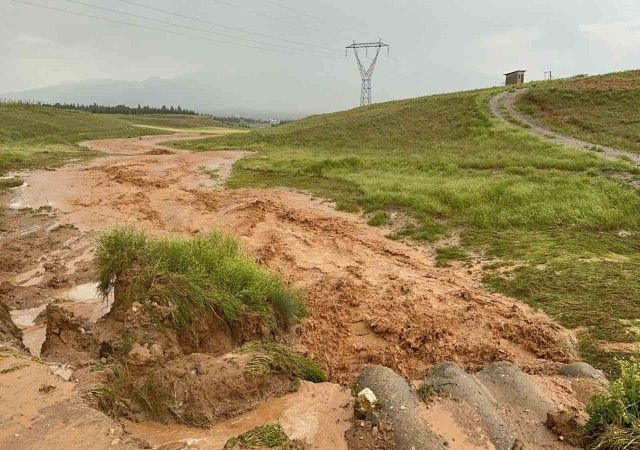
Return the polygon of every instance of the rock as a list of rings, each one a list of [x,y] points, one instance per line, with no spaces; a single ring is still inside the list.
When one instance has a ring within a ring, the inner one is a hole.
[[[536,415],[542,423],[545,420],[549,411],[555,410],[555,406],[538,385],[533,382],[519,367],[509,362],[497,362],[489,365],[476,374],[476,378],[490,391],[492,395],[499,403],[519,406],[526,412],[530,412]]]
[[[578,416],[565,410],[559,411],[552,411],[547,414],[547,419],[546,424],[549,429],[559,436],[559,440],[568,442],[573,445],[582,447],[583,441],[583,437],[581,431],[583,423]]]
[[[518,439],[516,439],[513,444],[511,448],[511,450],[525,450],[525,447],[523,442]]]
[[[594,379],[605,383],[608,381],[602,370],[596,369],[592,366],[584,362],[577,362],[570,364],[566,365],[561,368],[558,373],[563,376],[571,378],[583,378]]]
[[[154,359],[158,359],[162,357],[164,354],[163,347],[156,343],[153,343],[149,348],[151,354]]]
[[[482,420],[488,435],[495,448],[502,450],[511,448],[516,437],[509,428],[499,410],[499,405],[489,390],[475,376],[468,374],[453,362],[445,362],[434,367],[424,379],[424,383],[432,387],[435,391],[448,393],[452,396],[464,401],[474,408]]]
[[[392,370],[382,366],[372,366],[365,368],[358,379],[358,386],[363,389],[367,387],[377,397],[380,417],[385,421],[389,421],[393,427],[393,434],[396,448],[400,450],[419,449],[441,450],[445,448],[442,443],[442,438],[433,433],[430,427],[422,420],[423,412],[416,394],[407,381]],[[381,421],[379,427],[385,422]],[[405,409],[400,408],[405,405]]]
[[[101,365],[102,364],[106,364],[107,362],[107,358],[105,357],[104,357],[100,358]]]
[[[134,365],[141,366],[146,365],[151,362],[152,358],[150,350],[148,348],[144,347],[137,343],[135,343],[130,351],[128,355],[128,362]]]
[[[365,388],[359,392],[357,396],[358,400],[359,408],[364,411],[372,411],[375,407],[377,403],[377,399],[375,395],[369,388]]]

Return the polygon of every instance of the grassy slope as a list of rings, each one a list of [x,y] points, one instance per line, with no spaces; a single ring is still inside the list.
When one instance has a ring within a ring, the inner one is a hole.
[[[520,130],[489,117],[487,103],[497,89],[443,95],[386,103],[339,113],[317,116],[284,126],[243,135],[179,144],[195,150],[235,147],[256,149],[259,155],[237,162],[229,186],[289,186],[337,200],[338,207],[379,215],[381,211],[402,209],[417,219],[416,225],[398,232],[417,239],[434,240],[455,229],[460,231],[462,249],[442,254],[442,259],[480,253],[493,262],[485,271],[485,284],[543,309],[568,327],[591,327],[583,342],[630,339],[622,319],[640,318],[640,282],[635,275],[640,268],[640,194],[611,177],[616,171],[634,171],[630,165],[608,161],[596,155],[544,142]],[[503,276],[499,268],[513,265],[520,267]],[[603,356],[598,352],[588,353],[594,359]]]
[[[533,89],[516,104],[521,111],[538,118],[550,128],[564,134],[576,137],[597,144],[640,152],[640,71],[635,70],[610,75],[575,79],[549,84],[544,88]]]
[[[189,129],[196,128],[219,127],[227,127],[220,122],[205,116],[173,115],[150,115],[146,116],[128,115],[119,115],[116,117],[132,124],[168,128]]]
[[[82,112],[34,106],[12,105],[0,105],[0,175],[10,170],[59,165],[72,159],[92,156],[91,152],[82,149],[75,144],[84,140],[117,137],[137,136],[158,133],[147,129],[138,128],[123,120],[111,115],[99,115]]]

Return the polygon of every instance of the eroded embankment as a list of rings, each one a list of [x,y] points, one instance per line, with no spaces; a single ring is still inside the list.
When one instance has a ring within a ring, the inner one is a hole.
[[[497,360],[513,361],[539,371],[550,362],[569,360],[569,344],[561,329],[549,320],[516,301],[484,291],[462,271],[437,269],[425,252],[386,239],[381,231],[363,224],[356,216],[340,212],[306,195],[282,190],[220,190],[215,187],[229,172],[233,162],[242,156],[241,152],[180,153],[161,155],[141,155],[162,139],[155,137],[151,139],[100,141],[91,146],[114,153],[123,147],[138,156],[114,156],[82,166],[68,167],[52,172],[36,172],[25,177],[28,184],[15,202],[33,207],[50,205],[58,209],[61,222],[72,224],[82,230],[98,230],[123,222],[133,222],[148,229],[163,232],[196,233],[215,228],[225,229],[240,237],[248,250],[267,266],[282,273],[288,281],[305,289],[310,315],[297,332],[300,350],[326,364],[332,380],[350,383],[365,364],[378,363],[392,367],[407,377],[418,377],[431,366],[444,360],[453,360],[472,369]],[[218,169],[219,179],[213,180],[201,170],[202,166]]]
[[[264,335],[231,331],[229,345],[217,346],[223,340],[209,339],[212,329],[227,330],[224,324],[202,321],[185,336],[160,332],[158,326],[169,327],[171,311],[161,304],[148,309],[132,303],[95,324],[108,308],[80,294],[81,301],[74,300],[74,289],[92,290],[96,276],[93,258],[95,232],[124,223],[133,223],[156,234],[201,235],[216,227],[240,237],[243,246],[254,258],[303,291],[310,315],[280,337],[297,351],[318,362],[327,370],[330,380],[350,387],[366,364],[386,365],[409,379],[420,379],[435,365],[449,359],[472,371],[495,361],[513,361],[530,373],[553,373],[561,363],[572,359],[570,339],[564,330],[522,304],[500,295],[486,292],[462,270],[435,268],[427,251],[386,239],[382,230],[367,226],[354,215],[336,211],[332,206],[305,195],[284,190],[223,190],[219,187],[242,152],[185,153],[157,145],[167,137],[90,142],[86,144],[113,155],[87,164],[25,174],[26,185],[13,191],[11,202],[15,208],[50,206],[32,218],[15,212],[8,220],[13,229],[1,235],[6,257],[0,257],[4,295],[25,320],[25,332],[38,335],[29,345],[38,348],[48,326],[44,357],[79,369],[80,391],[62,400],[77,401],[81,393],[108,412],[140,420],[157,417],[166,422],[207,425],[217,423],[214,433],[200,433],[177,428],[159,429],[150,423],[130,428],[156,446],[183,437],[202,436],[204,448],[268,420],[279,420],[291,438],[304,438],[314,448],[345,448],[344,432],[352,418],[348,392],[335,385],[304,385],[298,393],[285,394],[296,387],[287,375],[264,380],[246,375],[252,356],[237,350],[244,342]],[[124,368],[130,372],[123,389],[132,389],[129,403],[110,399]],[[155,391],[171,394],[152,415],[145,408],[146,394]],[[96,421],[83,428],[110,438],[110,421]],[[222,372],[228,391],[211,392]],[[224,419],[258,407],[237,421]],[[117,355],[126,364],[112,368]],[[64,301],[45,308],[55,297]],[[225,398],[242,398],[227,405]],[[120,430],[112,440],[121,439]]]

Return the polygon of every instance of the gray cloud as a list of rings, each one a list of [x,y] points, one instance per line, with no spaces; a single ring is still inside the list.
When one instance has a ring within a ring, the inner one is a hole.
[[[558,77],[582,73],[598,73],[632,68],[640,55],[640,19],[635,1],[544,0],[522,3],[505,0],[457,0],[441,1],[407,0],[401,2],[352,0],[348,2],[333,1],[277,0],[281,3],[346,25],[337,27],[278,8],[262,0],[238,0],[238,5],[319,30],[302,29],[256,16],[207,0],[136,0],[141,3],[260,33],[337,49],[335,58],[288,55],[230,46],[44,10],[13,2],[0,3],[0,56],[4,68],[0,73],[0,92],[10,92],[90,79],[130,80],[136,82],[110,91],[104,87],[83,90],[83,100],[92,97],[107,102],[105,95],[130,103],[180,103],[205,110],[254,111],[299,115],[349,108],[358,104],[360,81],[353,57],[344,60],[343,48],[352,40],[368,40],[378,35],[391,44],[391,59],[381,58],[373,80],[374,102],[499,84],[504,71],[519,68],[527,69],[529,78],[541,79],[545,70],[553,70]],[[251,39],[251,36],[131,6],[117,0],[81,0],[99,6]],[[80,6],[61,0],[32,0],[36,3],[216,39],[213,35],[160,25]],[[162,90],[154,92],[138,82],[155,77],[175,80],[161,83]],[[58,91],[58,95],[72,95],[72,91]]]

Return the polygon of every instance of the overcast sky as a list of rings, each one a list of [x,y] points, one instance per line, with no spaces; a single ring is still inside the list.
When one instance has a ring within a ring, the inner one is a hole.
[[[345,61],[343,48],[352,41],[369,41],[380,37],[391,46],[391,59],[384,56],[379,59],[373,82],[374,102],[495,85],[503,81],[502,73],[515,69],[527,69],[527,79],[541,79],[545,70],[552,70],[555,76],[601,73],[640,67],[640,8],[638,0],[402,0],[272,0],[315,17],[308,17],[275,5],[269,0],[224,0],[228,3],[283,20],[278,21],[211,0],[131,0],[141,4],[293,42],[304,42],[304,46],[247,34],[146,9],[118,0],[77,0],[84,3],[218,33],[300,49],[304,52],[332,52],[332,57],[295,55],[245,48],[47,10],[7,0],[0,0],[0,92],[9,92],[89,79],[143,80],[154,77],[171,78],[187,74],[198,81],[198,89],[216,89],[217,94],[265,105],[272,103],[304,114],[356,107],[359,101],[360,75],[352,55]],[[233,40],[220,36],[95,9],[65,0],[25,0],[33,3],[212,39]],[[235,42],[266,47],[265,43]],[[294,50],[267,46],[279,50]]]

